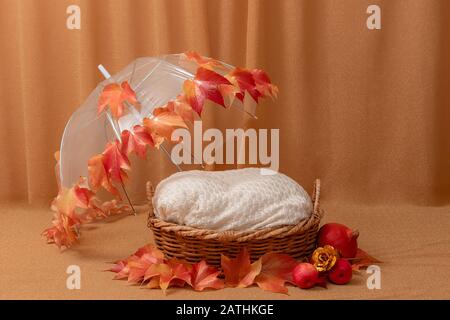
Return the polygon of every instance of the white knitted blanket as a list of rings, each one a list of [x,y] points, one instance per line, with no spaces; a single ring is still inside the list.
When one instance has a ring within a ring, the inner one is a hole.
[[[216,230],[250,230],[296,223],[300,220],[311,215],[313,206],[310,197],[304,189],[293,180],[284,174],[262,175],[260,169],[254,168],[241,169],[225,171],[185,171],[174,174],[159,183],[156,188],[153,203],[156,216],[162,220],[195,227]]]

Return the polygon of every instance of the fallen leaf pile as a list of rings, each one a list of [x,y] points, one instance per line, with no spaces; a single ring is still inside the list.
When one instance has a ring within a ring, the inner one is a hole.
[[[221,267],[223,272],[209,265],[203,260],[195,264],[190,264],[185,261],[176,259],[165,259],[161,251],[151,245],[146,245],[124,260],[119,260],[108,270],[116,273],[114,279],[121,279],[126,280],[131,284],[137,284],[150,288],[160,288],[165,292],[170,287],[181,287],[188,286],[197,291],[201,291],[205,289],[221,289],[225,287],[248,287],[255,284],[264,290],[280,293],[289,293],[285,283],[294,284],[292,278],[292,271],[298,262],[287,254],[267,253],[251,264],[249,253],[244,247],[234,259],[221,255]]]
[[[110,201],[101,201],[96,197],[94,192],[89,189],[86,179],[80,178],[79,182],[71,188],[60,187],[57,197],[52,201],[51,208],[54,213],[54,217],[52,222],[53,226],[45,230],[42,234],[46,238],[48,243],[54,243],[60,248],[65,248],[69,247],[76,242],[80,234],[80,229],[81,225],[87,223],[110,216],[125,212],[130,212],[130,207],[114,199]],[[57,157],[57,166],[59,166],[59,160]],[[59,156],[58,152],[55,156]]]
[[[54,243],[60,248],[68,248],[79,238],[81,225],[114,214],[131,211],[129,206],[121,203],[122,198],[119,186],[123,189],[131,169],[129,157],[133,153],[141,158],[146,159],[147,147],[159,147],[164,141],[175,142],[171,140],[172,132],[178,128],[187,128],[187,122],[192,122],[200,116],[207,100],[227,108],[237,99],[242,101],[247,93],[258,103],[260,98],[276,98],[278,91],[264,71],[257,69],[252,70],[239,68],[233,69],[212,58],[204,57],[195,52],[186,52],[184,55],[187,60],[197,64],[197,71],[194,79],[184,81],[183,92],[173,100],[162,106],[154,109],[153,114],[144,119],[141,125],[134,126],[131,131],[127,130],[122,131],[120,139],[108,143],[102,153],[92,156],[88,161],[88,177],[81,177],[80,182],[68,189],[62,187],[58,181],[59,191],[51,206],[54,213],[53,226],[43,231],[48,243]],[[99,96],[97,107],[98,114],[109,111],[114,119],[120,118],[126,111],[128,106],[140,107],[135,93],[128,82],[112,83],[105,86]],[[116,198],[111,201],[102,202],[95,195],[100,189],[104,189]],[[172,278],[167,272],[160,279]],[[59,159],[57,159],[56,171],[59,176]],[[178,273],[172,276],[179,282]]]

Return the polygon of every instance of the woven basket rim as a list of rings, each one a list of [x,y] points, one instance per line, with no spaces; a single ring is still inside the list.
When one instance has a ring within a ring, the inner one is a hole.
[[[270,238],[281,238],[304,231],[308,230],[314,225],[319,224],[324,212],[320,208],[320,179],[316,179],[314,183],[314,187],[312,195],[313,205],[313,212],[310,217],[300,220],[296,225],[285,225],[267,228],[263,228],[254,230],[245,230],[241,231],[231,230],[222,231],[192,227],[162,220],[156,217],[154,213],[152,201],[154,193],[154,189],[151,181],[147,182],[147,197],[149,204],[148,228],[159,228],[167,232],[172,232],[183,237],[191,237],[197,240],[210,240],[215,239],[221,241],[230,241],[243,242],[251,240],[262,240]]]

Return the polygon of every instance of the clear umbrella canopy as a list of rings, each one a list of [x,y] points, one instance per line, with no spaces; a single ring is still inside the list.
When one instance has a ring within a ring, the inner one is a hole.
[[[120,133],[124,130],[129,130],[135,125],[142,123],[143,118],[150,116],[155,108],[165,105],[169,101],[177,97],[182,91],[183,84],[185,80],[194,78],[198,65],[181,54],[174,54],[157,57],[146,57],[135,60],[121,71],[110,78],[100,83],[81,106],[72,115],[65,128],[60,147],[60,177],[61,185],[68,188],[79,181],[80,176],[87,176],[87,163],[90,157],[103,151],[107,143],[116,139],[120,139]],[[140,111],[131,106],[117,121],[112,118],[109,111],[104,111],[99,114],[97,112],[97,105],[99,97],[105,85],[113,82],[120,83],[127,80],[135,92],[140,106]],[[224,73],[233,67],[225,64]],[[237,107],[244,108],[241,102],[236,100]],[[252,109],[250,113],[255,113]]]

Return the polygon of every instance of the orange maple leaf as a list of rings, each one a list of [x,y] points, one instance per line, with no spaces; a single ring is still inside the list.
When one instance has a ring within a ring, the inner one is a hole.
[[[126,180],[128,176],[126,172],[128,170],[130,170],[130,163],[128,157],[122,153],[121,149],[121,145],[117,139],[112,143],[108,143],[103,153],[103,162],[105,170],[109,176],[110,180],[116,182],[122,183]]]
[[[183,85],[183,90],[186,100],[195,112],[201,115],[206,98],[207,99],[226,108],[224,100],[219,88],[220,85],[231,85],[231,83],[228,79],[217,73],[206,68],[200,67],[197,71],[195,78],[192,80],[186,80]]]
[[[124,204],[120,202],[115,199],[108,201],[103,202],[94,197],[93,196],[93,200],[91,204],[91,208],[89,208],[85,214],[89,221],[96,220],[94,219],[104,218],[129,211],[132,209],[128,204]]]
[[[104,158],[103,154],[99,154],[89,159],[88,164],[89,184],[93,191],[97,192],[100,187],[102,187],[110,193],[114,195],[119,196],[119,192],[116,187],[115,188],[105,168],[104,163]]]
[[[231,85],[223,84],[224,85],[219,85],[218,88],[224,100],[224,103],[226,108],[231,107],[231,106],[237,97],[241,92],[239,88],[235,85]]]
[[[173,101],[169,101],[166,106],[167,109],[174,112],[180,116],[185,122],[189,122],[193,123],[196,117],[196,113],[188,103],[184,95],[180,95]]]
[[[270,79],[266,72],[262,70],[258,69],[253,69],[251,72],[255,81],[256,90],[260,93],[262,97],[270,97],[273,99],[277,98],[278,92],[278,87],[272,84]]]
[[[128,278],[128,281],[132,283],[136,283],[144,280],[145,273],[151,264],[161,263],[164,262],[164,256],[162,252],[158,249],[152,245],[147,245],[140,248],[134,253],[127,258],[122,260],[116,261],[113,266],[106,271],[111,271],[116,273],[115,279],[123,279]]]
[[[124,270],[127,266],[128,262],[127,260],[119,260],[121,261],[116,261],[112,267],[106,270],[106,271],[110,271],[116,273],[118,273],[117,274],[114,279],[122,279],[128,277],[128,270],[125,274]]]
[[[245,287],[249,286],[254,283],[254,279],[260,272],[262,267],[260,259],[251,264],[248,252],[244,247],[235,259],[231,259],[223,255],[221,257],[221,264],[225,277],[225,284],[232,287]]]
[[[129,271],[128,272],[128,282],[132,283],[136,283],[141,282],[147,280],[145,277],[146,273],[151,266],[155,264],[159,264],[163,262],[148,254],[144,254],[141,258],[135,257],[131,258],[128,264]]]
[[[122,143],[121,145],[122,149],[122,153],[127,156],[128,156],[133,152],[141,158],[145,159],[146,157],[147,146],[155,146],[151,135],[144,126],[137,125],[133,127],[132,131],[126,130],[122,131],[121,135]]]
[[[112,83],[105,86],[102,91],[99,98],[97,108],[97,114],[101,113],[107,106],[109,106],[111,113],[116,120],[121,117],[127,102],[133,105],[137,104],[136,94],[135,93],[126,80],[119,85],[118,83]]]
[[[298,263],[295,259],[286,254],[272,253],[266,253],[260,258],[262,266],[260,274],[255,278],[255,282],[261,289],[273,292],[282,293],[288,293],[288,289],[284,286],[286,282],[293,282],[292,276],[292,272]]]
[[[142,259],[134,256],[129,259],[127,264],[128,270],[128,275],[127,279],[129,283],[139,283],[143,281],[145,273],[152,263],[146,260],[147,259]]]
[[[47,229],[43,231],[42,235],[46,237],[48,243],[54,243],[60,248],[68,248],[78,240],[80,233],[80,228],[82,224],[90,222],[99,217],[104,217],[108,215],[124,208],[124,206],[118,206],[116,201],[112,201],[99,203],[99,199],[95,198],[95,193],[89,189],[86,178],[80,177],[79,182],[70,188],[60,187],[58,194],[52,202],[51,209],[56,212],[52,221],[53,227]],[[102,168],[102,154],[98,158]],[[94,164],[95,159],[89,163]]]
[[[106,270],[109,271],[116,272],[116,274],[113,279],[116,280],[121,280],[126,279],[129,277],[129,273],[130,269],[128,263],[128,261],[119,261],[110,269]]]
[[[94,193],[92,191],[85,187],[81,187],[80,185],[75,185],[73,188],[73,192],[77,200],[77,206],[81,208],[89,208],[91,203],[91,199],[94,197]]]
[[[206,261],[203,260],[193,265],[192,270],[191,285],[195,291],[201,291],[206,288],[221,289],[225,286],[223,280],[219,279],[218,276],[221,272],[215,268],[207,265]]]
[[[139,257],[141,257],[146,254],[150,254],[152,256],[157,260],[155,261],[162,261],[164,258],[164,254],[157,248],[154,245],[148,244],[144,246],[139,248],[133,255]]]
[[[160,288],[160,277],[158,276],[153,276],[148,282],[145,288],[154,289]]]
[[[54,211],[70,216],[75,215],[75,208],[81,208],[85,209],[89,207],[91,198],[92,198],[93,194],[89,189],[85,188],[75,185],[74,187],[68,188],[62,187],[57,196],[53,201],[51,206]]]
[[[146,285],[146,288],[153,289],[161,288],[161,277],[158,275],[156,275],[149,280]],[[185,281],[181,279],[173,278],[175,279],[170,280],[169,286],[172,287],[183,287],[186,285],[186,281]],[[164,293],[166,293],[165,290]]]
[[[184,54],[187,59],[193,61],[202,67],[211,70],[217,69],[220,70],[225,70],[226,68],[223,63],[215,59],[207,57],[202,56],[198,53],[194,51],[188,51],[184,53]]]
[[[191,274],[189,268],[187,264],[176,259],[171,259],[166,263],[152,264],[147,270],[145,274],[144,280],[150,280],[149,286],[151,288],[155,286],[155,282],[151,280],[154,277],[158,277],[159,281],[159,286],[165,294],[167,289],[171,284],[174,280],[180,280],[175,282],[179,286],[184,283],[190,284],[191,280]]]
[[[81,223],[76,217],[71,217],[58,212],[56,212],[53,221],[52,220],[53,227],[47,229],[41,234],[47,239],[47,243],[55,243],[59,249],[71,247],[69,246],[76,242],[79,236],[79,227]]]
[[[151,134],[156,147],[157,147],[166,139],[171,141],[171,136],[173,131],[177,128],[188,128],[183,118],[174,111],[169,109],[165,107],[158,107],[153,112],[153,116],[143,120],[143,124]]]

